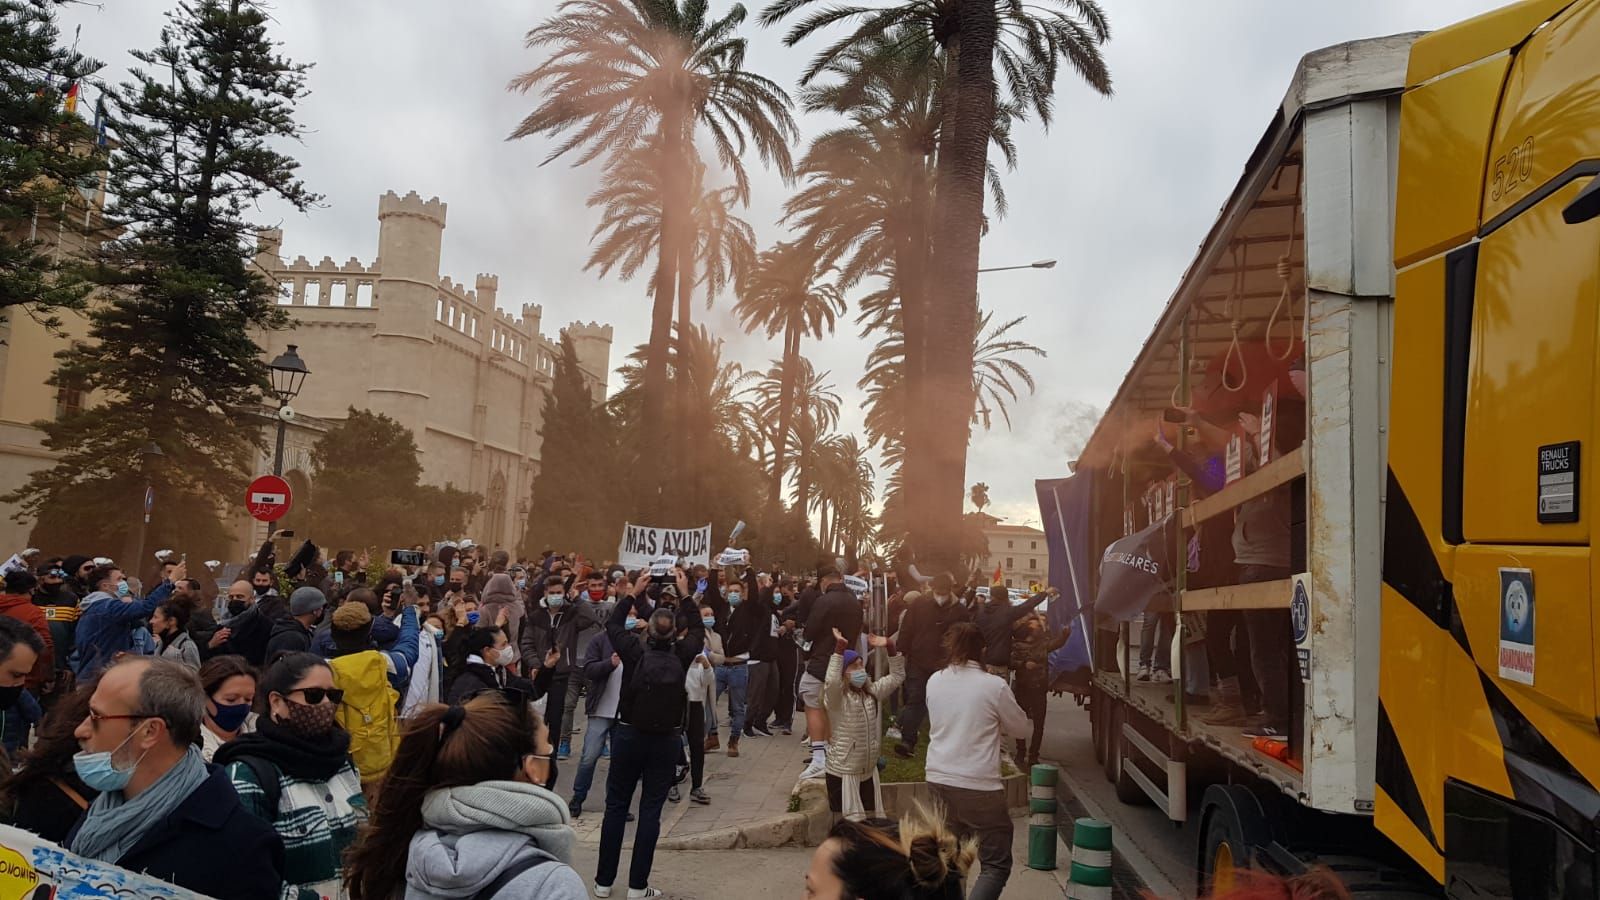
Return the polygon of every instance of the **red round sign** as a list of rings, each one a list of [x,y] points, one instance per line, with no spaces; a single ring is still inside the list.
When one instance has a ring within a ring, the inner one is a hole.
[[[291,490],[287,481],[277,475],[262,475],[255,478],[248,487],[246,497],[246,505],[249,515],[256,520],[267,522],[274,522],[284,517],[291,507]]]

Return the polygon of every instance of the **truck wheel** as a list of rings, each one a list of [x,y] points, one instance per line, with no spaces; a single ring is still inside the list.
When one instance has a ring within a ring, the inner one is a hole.
[[[1099,755],[1106,781],[1115,784],[1120,774],[1120,759],[1116,751],[1115,735],[1120,733],[1120,722],[1122,718],[1121,704],[1115,699],[1102,692],[1100,696],[1105,707],[1100,712],[1100,728]]]
[[[1238,887],[1237,872],[1254,867],[1257,850],[1271,841],[1271,829],[1257,799],[1245,788],[1235,785],[1213,785],[1206,790],[1201,812],[1201,829],[1199,834],[1198,895],[1226,894]]]
[[[1105,720],[1107,737],[1104,767],[1109,781],[1114,785],[1115,795],[1120,802],[1130,805],[1143,805],[1150,800],[1128,770],[1128,766],[1136,764],[1128,761],[1124,752],[1126,742],[1122,735],[1126,717],[1126,707],[1120,703],[1112,703],[1108,709]]]

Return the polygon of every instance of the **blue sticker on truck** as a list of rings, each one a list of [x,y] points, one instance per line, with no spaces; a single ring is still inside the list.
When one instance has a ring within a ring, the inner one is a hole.
[[[1308,638],[1310,616],[1308,595],[1303,581],[1297,579],[1294,584],[1290,610],[1291,614],[1293,639],[1296,644],[1302,643]]]
[[[1529,685],[1534,685],[1536,653],[1536,606],[1533,573],[1528,568],[1499,568],[1502,600],[1500,622],[1499,659],[1498,668],[1499,676],[1503,679]]]

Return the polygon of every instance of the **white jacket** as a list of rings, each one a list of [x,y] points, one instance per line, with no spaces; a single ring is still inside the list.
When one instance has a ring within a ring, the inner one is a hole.
[[[723,664],[724,658],[721,636],[708,628],[705,632],[705,649],[701,657],[708,657],[712,668],[707,668],[696,663],[689,666],[686,675],[685,685],[689,702],[705,704],[709,708],[715,706],[715,686],[714,667]]]
[[[898,690],[905,677],[905,658],[898,654],[889,657],[890,669],[889,675],[871,682],[863,692],[847,688],[842,674],[843,656],[836,652],[830,659],[823,687],[823,702],[829,718],[830,738],[826,753],[826,768],[829,773],[842,777],[852,775],[863,778],[870,776],[875,770],[880,751],[882,732],[880,703]]]
[[[959,666],[949,666],[933,674],[927,682],[926,699],[930,728],[930,742],[926,759],[926,777],[929,782],[980,791],[997,791],[1003,788],[1000,772],[1001,741],[1006,737],[1025,738],[1031,733],[1029,719],[1016,701],[1004,679],[988,673],[979,662],[969,662]]]

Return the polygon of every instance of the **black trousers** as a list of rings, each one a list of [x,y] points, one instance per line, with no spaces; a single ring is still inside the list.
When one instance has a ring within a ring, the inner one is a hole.
[[[689,702],[688,727],[686,735],[690,766],[692,789],[699,789],[703,785],[706,731],[704,702]]]
[[[549,775],[544,787],[548,790],[554,790],[558,773],[557,768],[557,754],[560,730],[562,726],[565,699],[568,690],[569,674],[558,674],[553,677],[546,698],[546,720],[552,751],[549,757]]]
[[[771,708],[774,720],[781,727],[792,727],[794,714],[796,710],[796,691],[799,674],[799,664],[798,649],[791,641],[781,638],[776,656],[777,681],[776,694]]]
[[[755,725],[766,726],[773,711],[778,693],[778,683],[780,679],[778,666],[772,661],[758,661],[748,667],[747,703],[746,726]]]

